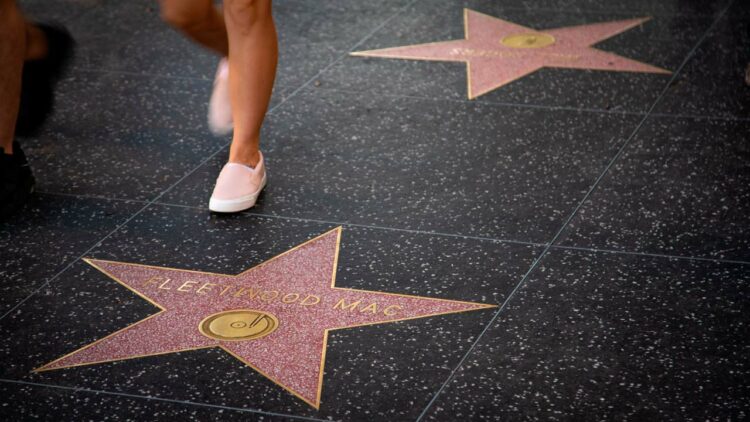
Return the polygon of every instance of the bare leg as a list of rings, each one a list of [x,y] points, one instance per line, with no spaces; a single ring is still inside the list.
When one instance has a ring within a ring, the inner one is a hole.
[[[224,11],[229,40],[229,79],[232,113],[234,125],[234,133],[230,151],[229,161],[255,166],[259,160],[260,129],[268,107],[275,77],[278,54],[277,36],[271,12],[271,0],[225,0]]]
[[[224,57],[228,56],[228,41],[226,28],[222,14],[214,5],[212,0],[159,0],[162,19],[185,34],[194,41]]]
[[[3,100],[0,106],[0,145],[4,150],[6,154],[12,154],[12,148],[21,95],[21,79],[24,59],[26,55],[26,24],[24,19],[13,0],[0,0],[0,96]]]

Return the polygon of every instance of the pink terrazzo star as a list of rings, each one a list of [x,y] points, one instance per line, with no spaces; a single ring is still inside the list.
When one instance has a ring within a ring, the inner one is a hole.
[[[542,68],[548,67],[658,73],[669,74],[666,70],[596,49],[592,45],[641,24],[650,18],[642,18],[538,31],[464,8],[465,39],[357,52],[352,55],[404,59],[467,62],[468,97],[472,99],[491,91]]]
[[[403,295],[334,287],[341,231],[338,227],[238,275],[227,275],[91,259],[87,262],[161,309],[161,311],[37,369],[41,371],[213,347],[221,348],[314,407],[319,408],[328,332],[331,330],[489,308],[493,305]],[[226,326],[208,325],[213,315],[236,311],[225,318],[236,318],[236,312],[248,313],[256,318],[252,321],[228,320]],[[217,339],[217,329],[223,334],[262,333],[261,337],[250,339]]]

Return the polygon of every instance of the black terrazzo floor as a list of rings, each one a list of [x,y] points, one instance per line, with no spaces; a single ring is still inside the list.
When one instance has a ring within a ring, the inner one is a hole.
[[[744,77],[750,58],[750,3],[744,1],[482,0],[276,0],[275,7],[281,50],[278,81],[262,137],[270,181],[256,208],[233,216],[210,215],[206,207],[212,184],[227,155],[228,139],[210,135],[204,118],[216,59],[161,23],[154,0],[22,0],[29,17],[66,23],[80,44],[71,73],[60,84],[56,111],[39,137],[21,140],[39,184],[25,212],[0,225],[0,420],[330,420],[353,421],[579,420],[745,420],[750,415],[750,91]],[[343,229],[337,286],[495,304],[499,308],[334,331],[329,340],[320,408],[314,408],[220,350],[207,349],[38,373],[31,370],[154,313],[154,307],[86,264],[84,257],[234,274],[340,225]],[[348,52],[461,38],[463,7],[538,29],[651,16],[650,22],[597,44],[598,48],[674,71],[672,75],[545,68],[472,101],[467,100],[464,64],[354,57]]]

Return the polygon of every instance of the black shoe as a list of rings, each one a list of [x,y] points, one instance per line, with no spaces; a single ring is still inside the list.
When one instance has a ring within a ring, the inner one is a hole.
[[[0,220],[3,220],[22,209],[34,189],[35,181],[28,163],[25,156],[18,143],[13,142],[13,155],[5,154],[4,150],[0,147]]]
[[[45,34],[48,46],[46,58],[28,61],[24,63],[22,79],[22,91],[18,117],[15,132],[17,136],[32,136],[36,134],[52,111],[54,102],[54,88],[56,84],[64,75],[70,63],[74,53],[75,43],[69,32],[63,26],[46,24],[37,24],[38,28]]]

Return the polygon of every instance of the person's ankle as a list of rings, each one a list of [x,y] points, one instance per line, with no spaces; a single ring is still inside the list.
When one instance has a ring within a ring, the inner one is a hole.
[[[230,152],[229,162],[242,164],[247,165],[254,168],[260,161],[260,151],[257,149],[248,150],[244,150],[240,148],[232,148]]]

